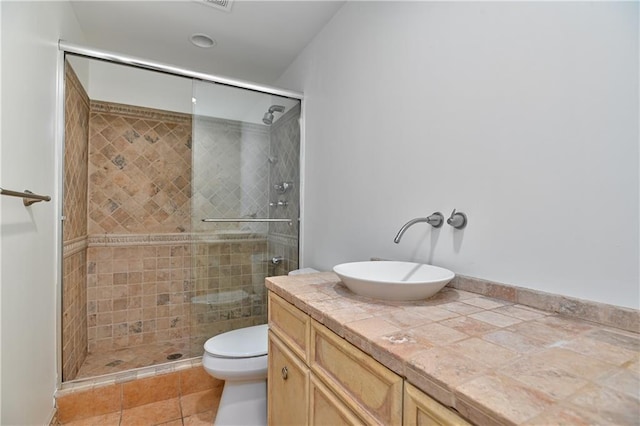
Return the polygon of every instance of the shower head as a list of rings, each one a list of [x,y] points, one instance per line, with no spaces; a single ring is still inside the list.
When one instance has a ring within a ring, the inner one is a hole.
[[[271,125],[273,121],[274,116],[273,113],[268,112],[264,114],[263,119],[264,124],[269,125]]]
[[[263,117],[263,122],[267,125],[271,125],[273,121],[274,117],[274,112],[279,112],[281,113],[285,111],[285,107],[280,105],[273,105],[269,107],[268,112],[265,113]]]

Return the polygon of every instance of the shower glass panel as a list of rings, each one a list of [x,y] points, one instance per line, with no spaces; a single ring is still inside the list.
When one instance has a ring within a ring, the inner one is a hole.
[[[193,81],[193,113],[191,227],[194,236],[192,244],[191,353],[202,355],[204,342],[212,336],[238,328],[266,323],[267,307],[264,279],[268,276],[285,274],[298,266],[300,105],[298,100],[207,82]]]
[[[203,343],[212,336],[232,329],[266,322],[265,276],[285,274],[298,266],[300,102],[293,99],[67,54],[65,77],[65,108],[63,260],[61,358],[63,382],[68,382],[199,357],[203,352]]]
[[[70,55],[66,55],[65,104],[64,220],[63,225],[62,364],[63,382],[169,362],[175,354],[189,359],[189,279],[191,140],[191,79]]]

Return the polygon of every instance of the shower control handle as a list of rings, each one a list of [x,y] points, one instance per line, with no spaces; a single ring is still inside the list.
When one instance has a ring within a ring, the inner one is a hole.
[[[280,184],[276,184],[274,185],[274,189],[279,193],[284,193],[291,189],[293,187],[293,183],[291,182],[283,182]]]

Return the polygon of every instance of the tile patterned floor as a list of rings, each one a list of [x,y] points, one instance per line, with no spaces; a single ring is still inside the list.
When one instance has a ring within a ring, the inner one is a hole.
[[[134,425],[139,426],[170,425],[210,425],[216,415],[224,385],[223,381],[215,379],[204,370],[200,364],[192,367],[158,375],[116,383],[105,384],[87,389],[69,389],[56,395],[57,415],[52,424],[56,426],[70,425],[75,426],[91,425],[120,426]]]
[[[99,353],[94,353],[88,354],[75,379],[81,379],[108,374],[122,372],[137,368],[161,364],[173,361],[190,358],[201,354],[192,354],[190,348],[188,338],[174,342],[150,344],[132,348],[121,349]],[[183,355],[178,357],[177,354]]]
[[[66,423],[59,425],[70,426],[153,426],[157,425],[170,426],[185,426],[212,425],[217,410],[210,409],[214,404],[211,391],[201,392],[181,397],[152,403],[116,412]]]

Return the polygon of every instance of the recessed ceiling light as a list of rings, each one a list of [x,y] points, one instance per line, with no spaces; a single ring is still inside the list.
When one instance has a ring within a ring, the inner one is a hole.
[[[190,39],[191,43],[198,47],[203,48],[209,48],[213,47],[217,44],[215,40],[209,36],[205,34],[200,33],[196,33],[191,35]]]

